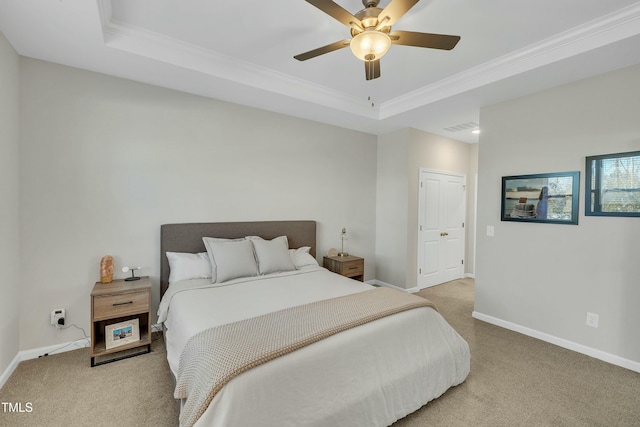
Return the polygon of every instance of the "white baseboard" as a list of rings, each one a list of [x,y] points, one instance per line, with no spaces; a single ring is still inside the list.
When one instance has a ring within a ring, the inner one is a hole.
[[[76,350],[82,348],[89,347],[90,343],[90,338],[82,338],[77,340],[65,343],[62,343],[44,347],[20,351],[5,370],[0,377],[0,388],[2,387],[17,367],[20,362],[22,361],[34,359],[52,354],[56,354]],[[154,324],[152,327],[152,332],[162,331],[162,324]]]
[[[29,360],[55,353],[53,354],[76,350],[82,348],[89,347],[90,339],[86,338],[81,338],[81,339],[69,342],[43,347],[27,350],[19,351],[20,361]]]
[[[19,352],[13,359],[5,370],[0,377],[0,388],[2,388],[13,372],[17,367],[20,361],[20,357]]]
[[[577,343],[532,329],[481,313],[473,310],[472,317],[479,320],[532,337],[594,358],[640,373],[640,363]]]
[[[405,289],[407,288],[402,288],[398,286],[388,283],[375,279],[366,281],[366,283],[375,286],[380,286],[387,287],[399,290],[404,292],[411,293],[415,293],[421,290],[418,286],[411,288]],[[463,276],[465,278],[471,278],[475,279],[475,275],[468,273]],[[423,290],[427,288],[422,288]]]
[[[15,370],[20,362],[27,360],[36,359],[36,358],[54,353],[56,354],[75,350],[89,346],[89,339],[83,338],[71,342],[58,344],[44,347],[20,351],[5,370],[0,378],[0,388],[4,385],[8,379]]]
[[[470,278],[475,279],[475,274],[473,273],[465,273],[464,278]]]
[[[414,293],[420,290],[416,287],[408,289],[402,288],[392,284],[378,280],[373,279],[375,280],[370,280],[365,283],[370,284],[374,286],[381,286],[391,288],[405,292],[410,293]]]

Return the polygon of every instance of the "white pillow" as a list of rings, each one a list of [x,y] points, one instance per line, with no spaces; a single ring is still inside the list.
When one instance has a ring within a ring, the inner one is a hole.
[[[211,278],[211,264],[207,252],[196,253],[165,252],[169,263],[170,271],[168,282],[170,284],[177,281],[193,279],[204,279]]]
[[[300,269],[306,266],[317,266],[319,265],[317,261],[310,253],[310,247],[305,246],[297,249],[290,249],[289,252],[290,257],[296,269]]]
[[[207,237],[203,237],[202,239],[208,254],[209,259],[211,267],[211,283],[217,283],[217,266],[214,258],[213,253],[210,249],[210,244],[213,242],[222,242],[241,241],[245,240],[244,238],[234,239],[219,238]]]
[[[247,236],[247,238],[253,245],[258,265],[258,270],[261,275],[278,272],[291,271],[296,269],[288,253],[288,240],[286,236],[279,236],[269,241],[255,236]]]
[[[228,240],[204,238],[202,239],[210,239],[205,243],[210,257],[214,260],[216,267],[216,276],[214,279],[212,271],[212,283],[218,283],[241,277],[247,277],[256,276],[258,272],[256,261],[254,255],[252,243],[247,239]]]

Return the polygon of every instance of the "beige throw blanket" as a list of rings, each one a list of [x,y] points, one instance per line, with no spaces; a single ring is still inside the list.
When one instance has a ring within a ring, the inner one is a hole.
[[[185,399],[180,418],[180,426],[192,426],[205,411],[218,391],[235,376],[278,357],[340,332],[392,314],[420,307],[435,307],[426,299],[388,288],[376,288],[363,292],[293,307],[264,315],[208,329],[193,336],[187,343],[181,355],[176,388],[174,393],[175,399]]]

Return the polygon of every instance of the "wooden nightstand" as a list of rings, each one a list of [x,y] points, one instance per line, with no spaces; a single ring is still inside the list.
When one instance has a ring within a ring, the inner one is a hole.
[[[347,256],[334,256],[330,257],[326,256],[323,259],[323,267],[324,267],[333,272],[356,280],[363,281],[364,277],[364,259],[356,256],[349,255]]]
[[[91,294],[91,367],[151,352],[151,285],[149,277],[143,277],[139,280],[135,281],[116,280],[107,284],[96,282]],[[140,340],[109,349],[106,348],[105,331],[105,326],[138,318]],[[125,354],[125,355],[96,363],[94,358],[136,348],[146,346],[146,351]]]

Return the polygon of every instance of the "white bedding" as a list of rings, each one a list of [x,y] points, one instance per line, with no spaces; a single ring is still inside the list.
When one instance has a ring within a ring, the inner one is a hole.
[[[450,387],[461,383],[468,375],[470,362],[468,345],[438,313],[430,308],[420,308],[393,315],[341,333],[255,368],[236,377],[217,394],[206,413],[197,422],[196,426],[338,426],[385,426],[414,411],[429,401],[439,396]],[[159,312],[159,321],[164,321],[168,361],[174,376],[178,371],[180,354],[190,336],[207,328],[310,302],[364,291],[371,286],[332,273],[320,267],[309,267],[303,270],[234,280],[222,286],[203,279],[173,283],[172,287],[183,289],[169,300],[169,291],[162,300]]]

